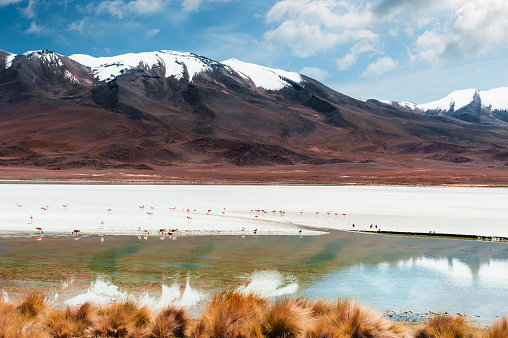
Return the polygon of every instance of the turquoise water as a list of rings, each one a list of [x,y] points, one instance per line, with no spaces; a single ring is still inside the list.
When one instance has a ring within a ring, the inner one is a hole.
[[[215,236],[166,238],[126,236],[86,237],[56,236],[0,237],[0,285],[5,297],[13,299],[30,290],[45,292],[59,305],[72,304],[84,299],[111,299],[130,294],[143,298],[146,302],[157,305],[172,303],[189,307],[198,306],[212,293],[226,289],[257,292],[270,297],[289,295],[303,295],[310,298],[326,298],[351,297],[380,311],[389,310],[461,313],[480,316],[481,320],[488,321],[498,316],[508,314],[508,244],[461,240],[374,235],[333,231],[330,235],[309,237],[285,236]]]

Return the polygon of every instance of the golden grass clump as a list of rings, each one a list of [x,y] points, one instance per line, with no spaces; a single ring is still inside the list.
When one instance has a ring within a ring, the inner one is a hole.
[[[370,309],[361,307],[354,302],[346,299],[339,299],[336,305],[332,311],[324,313],[317,321],[313,328],[309,332],[309,337],[335,337],[368,338],[390,338],[398,336],[390,322],[375,313]]]
[[[423,323],[421,328],[415,333],[415,338],[460,338],[473,337],[475,329],[469,324],[463,316],[459,316],[455,317],[447,314],[440,314],[442,315],[437,315],[429,319]]]
[[[246,295],[232,291],[226,291],[221,293],[214,295],[205,308],[191,333],[191,337],[214,337],[218,338],[239,337],[259,337],[261,332],[260,322],[261,323],[265,312],[269,307],[268,301],[260,296],[253,294]]]
[[[45,295],[37,292],[30,292],[24,296],[19,303],[16,309],[23,315],[33,318],[44,311],[49,308],[49,305]]]
[[[508,319],[507,317],[503,317],[493,323],[490,327],[485,330],[483,337],[486,338],[508,338]]]
[[[284,337],[288,338],[301,336],[313,323],[312,319],[312,311],[307,301],[297,298],[283,298],[275,301],[275,302],[266,313],[262,325],[262,332],[264,336],[269,338]]]
[[[147,330],[147,327],[151,322],[153,314],[146,306],[140,307],[139,304],[132,300],[128,300],[124,302],[116,304],[111,304],[105,309],[99,312],[99,317],[97,321],[93,326],[91,330],[93,335],[97,337],[113,337],[117,338],[122,337],[141,337],[145,335]]]
[[[49,338],[49,335],[38,327],[37,323],[30,317],[21,314],[16,305],[7,302],[0,298],[0,338]]]
[[[59,338],[68,338],[84,336],[97,319],[97,309],[88,302],[87,302],[78,307],[69,307],[65,309],[50,309],[41,315],[43,324],[45,325],[46,329],[52,337]]]
[[[166,307],[163,311],[159,313],[151,324],[149,332],[148,337],[153,338],[170,338],[174,337],[183,338],[187,330],[190,318],[189,317],[184,309],[178,309],[174,307]]]

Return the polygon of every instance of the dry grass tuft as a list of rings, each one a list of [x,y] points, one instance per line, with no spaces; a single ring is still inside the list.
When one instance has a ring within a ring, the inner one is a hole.
[[[331,312],[325,313],[320,317],[308,335],[312,337],[340,337],[363,338],[390,338],[398,336],[390,322],[375,313],[369,309],[361,307],[349,300],[343,300],[339,299],[335,307]]]
[[[169,307],[164,309],[161,313],[159,313],[151,325],[149,335],[150,338],[163,338],[180,337],[184,337],[186,331],[189,323],[189,317],[184,309],[178,309],[173,307]]]
[[[485,332],[483,336],[485,337],[483,338],[508,338],[508,318],[506,317],[502,317],[502,318],[493,323]]]
[[[47,309],[49,305],[46,299],[46,296],[40,293],[36,292],[30,292],[23,297],[17,307],[17,310],[23,315],[33,318]]]
[[[44,325],[51,336],[57,338],[64,338],[79,337],[84,335],[97,319],[97,310],[89,303],[87,302],[78,307],[62,309],[49,309],[41,315],[43,325]]]
[[[227,291],[215,295],[208,303],[191,333],[191,337],[215,337],[219,338],[236,337],[258,337],[260,332],[260,326],[264,313],[269,306],[267,300],[257,295],[252,294],[246,295],[237,292]]]
[[[422,328],[417,331],[415,337],[418,338],[460,338],[471,337],[473,336],[474,328],[467,322],[463,316],[454,317],[450,315],[437,315],[431,318],[424,323]]]
[[[265,336],[270,338],[281,337],[297,337],[305,332],[308,327],[312,313],[310,309],[308,302],[301,299],[282,298],[276,301],[266,314],[262,326],[262,332]]]
[[[114,338],[130,336],[135,337],[140,337],[144,336],[147,330],[146,328],[149,324],[153,315],[151,311],[146,306],[141,307],[134,301],[129,300],[118,304],[111,304],[104,310],[99,312],[99,318],[91,330],[94,335],[101,337],[116,337]]]

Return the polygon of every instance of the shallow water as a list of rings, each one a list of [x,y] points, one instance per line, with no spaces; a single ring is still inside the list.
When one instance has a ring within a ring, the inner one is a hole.
[[[326,298],[351,297],[378,310],[401,310],[461,313],[481,316],[481,321],[487,321],[508,313],[508,244],[447,239],[372,235],[331,230],[331,235],[306,237],[288,236],[215,236],[167,238],[127,236],[84,236],[79,239],[69,236],[0,237],[0,288],[4,290],[4,296],[13,299],[30,290],[39,290],[49,293],[57,306],[82,302],[89,299],[101,304],[133,294],[141,298],[143,302],[157,309],[169,304],[197,307],[212,293],[226,289],[235,289],[245,292],[257,292],[270,297],[286,295],[302,295],[312,298]]]

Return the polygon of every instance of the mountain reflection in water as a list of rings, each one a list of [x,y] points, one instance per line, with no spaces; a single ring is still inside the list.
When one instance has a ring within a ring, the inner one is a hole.
[[[483,316],[487,321],[508,312],[508,245],[504,243],[392,236],[384,236],[332,231],[330,235],[299,238],[295,236],[232,236],[180,237],[175,241],[161,241],[154,236],[145,240],[132,236],[109,236],[102,242],[98,236],[84,236],[77,242],[71,237],[46,236],[39,242],[36,238],[18,237],[0,238],[0,287],[3,291],[3,297],[14,300],[26,291],[37,290],[51,294],[57,305],[78,304],[88,300],[101,304],[121,300],[131,295],[156,310],[168,305],[195,307],[216,292],[227,289],[246,293],[253,292],[269,297],[296,295],[334,300],[339,297],[351,297],[378,310],[401,310],[464,313]]]

